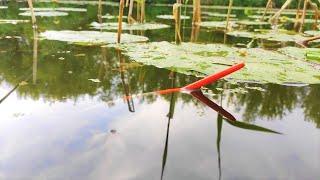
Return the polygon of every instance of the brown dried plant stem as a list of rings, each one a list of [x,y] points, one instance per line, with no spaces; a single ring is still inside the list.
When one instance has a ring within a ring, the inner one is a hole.
[[[230,29],[230,25],[229,27],[230,21],[230,17],[232,9],[233,4],[233,0],[229,0],[229,3],[227,16],[226,25],[226,29],[225,29],[227,33]]]
[[[36,29],[34,29],[33,32],[33,66],[32,70],[33,74],[32,72],[33,78],[33,84],[36,84],[37,78],[37,71],[38,67],[37,69],[38,63],[38,33]]]
[[[304,4],[302,16],[301,24],[299,29],[299,33],[301,33],[303,31],[303,27],[305,22],[306,13],[308,2],[308,0],[304,0]]]
[[[124,7],[125,3],[124,5],[124,0],[120,0],[119,9],[118,25],[117,39],[117,43],[120,43],[121,41],[122,27],[122,23],[123,15]]]
[[[271,17],[269,21],[270,21],[270,23],[274,26],[278,24],[278,21],[281,14],[287,7],[291,4],[292,0],[286,0],[286,1],[278,12],[277,12]]]
[[[261,20],[262,21],[264,21],[266,15],[268,11],[268,10],[272,8],[273,0],[268,0],[267,4],[262,17]]]
[[[173,14],[175,22],[175,40],[176,44],[181,44],[182,39],[181,36],[181,9],[182,3],[181,5],[181,0],[177,0],[177,4],[176,2],[173,6]]]
[[[192,23],[194,24],[198,24],[198,26],[201,22],[201,1],[199,0],[193,0],[193,19]]]
[[[32,0],[27,0],[29,8],[30,8],[31,17],[32,21],[33,28],[37,29],[35,28],[37,28],[36,22],[36,19],[34,11],[33,4]]]
[[[129,24],[133,24],[135,21],[133,17],[132,16],[134,4],[134,0],[128,0],[130,1],[129,5],[128,18],[128,22]]]

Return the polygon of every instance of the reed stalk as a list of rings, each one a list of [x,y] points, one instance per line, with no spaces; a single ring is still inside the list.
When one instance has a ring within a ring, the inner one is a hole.
[[[305,22],[306,13],[308,2],[308,0],[304,0],[304,4],[302,16],[301,24],[299,29],[299,33],[301,33],[303,31],[303,27]]]
[[[301,6],[302,0],[299,0],[298,3],[296,14],[295,22],[294,27],[295,31],[297,31],[299,24],[300,26],[301,11]]]
[[[231,30],[229,23],[230,25],[230,17],[232,9],[233,4],[233,0],[229,0],[228,13],[227,14],[226,27],[225,31],[228,32],[230,30]]]
[[[128,18],[128,22],[129,24],[133,24],[135,21],[135,20],[132,16],[134,4],[134,0],[128,0],[130,1],[129,5]]]
[[[117,39],[117,43],[120,43],[121,41],[122,27],[122,23],[123,15],[124,7],[125,3],[124,5],[124,0],[120,0],[119,10],[118,25]]]
[[[199,25],[201,22],[201,1],[199,0],[193,0],[193,19],[192,23],[195,24]]]
[[[33,4],[32,0],[27,0],[29,8],[30,8],[31,17],[32,21],[32,25],[34,29],[37,29],[36,19],[34,11]]]
[[[141,2],[141,6],[140,11],[141,9],[140,16],[140,23],[144,23],[145,21],[145,0],[142,0]]]
[[[273,8],[272,7],[273,0],[268,0],[267,4],[262,17],[261,20],[262,21],[264,21],[266,15],[269,9]]]
[[[181,36],[181,9],[182,3],[181,5],[181,0],[177,0],[177,4],[176,2],[173,6],[173,14],[175,22],[175,40],[176,44],[181,44],[182,39]]]
[[[38,33],[36,29],[34,29],[33,32],[33,66],[32,70],[33,80],[33,84],[36,84],[37,78],[37,71],[38,67],[37,69],[38,61]]]
[[[269,22],[274,26],[276,26],[278,23],[279,18],[282,12],[291,4],[292,0],[286,0],[286,1],[278,12],[277,12],[270,18]]]

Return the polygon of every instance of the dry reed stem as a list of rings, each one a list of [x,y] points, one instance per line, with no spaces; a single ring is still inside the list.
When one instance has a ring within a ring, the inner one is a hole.
[[[124,0],[120,0],[119,11],[118,26],[117,41],[117,43],[120,43],[121,42],[122,26],[123,13],[124,7]]]

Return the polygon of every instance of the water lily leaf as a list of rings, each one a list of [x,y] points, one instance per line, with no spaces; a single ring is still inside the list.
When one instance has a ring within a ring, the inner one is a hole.
[[[69,14],[65,12],[55,11],[35,11],[34,14],[35,16],[46,17],[51,17],[62,16],[66,16]],[[31,12],[29,11],[25,11],[27,12],[19,13],[19,15],[24,16],[31,16]]]
[[[292,31],[284,30],[256,30],[255,32],[241,31],[236,31],[228,32],[227,35],[231,36],[248,38],[257,39],[262,39],[271,41],[282,42],[292,42],[301,41],[307,38],[305,37]]]
[[[27,20],[16,20],[4,19],[0,19],[0,24],[14,24],[23,23],[27,23],[31,21]]]
[[[225,29],[226,27],[226,21],[204,21],[200,23],[200,26],[203,27],[211,29]],[[235,28],[239,26],[233,21],[230,21],[229,23],[229,27]]]
[[[46,31],[40,34],[40,37],[44,39],[50,40],[54,40],[67,42],[74,43],[81,45],[99,45],[116,43],[117,41],[117,33],[109,32],[87,31],[77,31],[65,30],[63,31]],[[121,43],[125,43],[142,42],[148,41],[147,37],[140,36],[127,34],[122,34],[121,39]]]
[[[168,69],[190,75],[200,76],[202,77],[224,69],[225,68],[241,61],[245,61],[246,65],[246,68],[229,76],[227,80],[234,81],[247,81],[261,83],[271,83],[284,84],[295,83],[316,84],[320,84],[320,71],[309,63],[305,61],[305,58],[299,59],[291,57],[276,51],[271,51],[258,48],[246,49],[247,53],[244,57],[241,52],[243,49],[231,47],[221,44],[206,44],[184,43],[177,45],[167,42],[149,42],[151,43],[135,44],[133,45],[129,44],[119,46],[123,49],[123,53],[126,55],[132,60],[146,64]]]
[[[93,82],[95,83],[99,83],[102,82],[98,79],[88,79],[88,80]]]
[[[131,25],[127,23],[123,22],[122,25],[122,30],[151,30],[158,29],[169,28],[170,26],[164,24],[152,23],[135,23]],[[96,29],[116,30],[118,29],[118,23],[100,23],[94,22],[90,24],[91,28]]]
[[[8,9],[8,6],[0,6],[0,9]]]
[[[239,25],[250,26],[262,26],[271,25],[267,22],[261,21],[255,21],[245,20],[241,20],[243,21],[238,21],[235,23]]]
[[[35,13],[37,11],[43,11],[47,12],[52,11],[56,11],[71,12],[87,12],[87,9],[83,8],[79,8],[63,7],[59,7],[55,8],[34,8]],[[18,10],[25,11],[30,11],[30,8],[21,8]]]
[[[156,17],[160,19],[163,19],[174,20],[174,16],[172,15],[157,15]],[[190,16],[187,16],[181,15],[180,18],[182,20],[190,19]]]
[[[227,18],[228,14],[215,13],[211,12],[202,12],[203,15],[205,15],[213,17],[220,17]],[[235,18],[238,16],[235,14],[230,14],[229,18],[230,17],[231,18]]]
[[[316,48],[306,48],[288,47],[284,47],[286,48],[282,48],[278,51],[280,52],[287,55],[292,57],[301,59],[305,59],[305,61],[307,61],[315,63],[319,65],[320,65],[320,49]]]
[[[311,36],[320,36],[320,31],[315,31],[309,30],[311,31],[305,31],[304,33]]]
[[[106,19],[118,19],[118,14],[117,16],[109,14],[104,14],[106,15],[101,16],[101,18]],[[126,19],[128,17],[126,16],[122,16],[123,19]]]

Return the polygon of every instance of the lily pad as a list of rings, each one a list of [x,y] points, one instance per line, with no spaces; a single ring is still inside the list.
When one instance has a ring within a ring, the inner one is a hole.
[[[44,39],[51,40],[61,41],[73,43],[81,45],[95,45],[112,44],[117,42],[117,33],[109,32],[87,31],[77,31],[66,30],[62,31],[47,31],[40,34],[40,37]],[[127,43],[142,42],[149,41],[147,37],[140,36],[127,34],[122,34],[121,39],[121,43]]]
[[[238,31],[236,31],[228,32],[227,35],[231,36],[248,38],[257,39],[262,39],[271,41],[282,42],[293,42],[300,41],[306,39],[306,37],[292,31],[282,30],[256,30],[256,32]]]
[[[203,27],[211,29],[225,29],[226,27],[226,21],[204,21],[200,23],[200,26]],[[234,28],[238,27],[238,26],[234,21],[230,21],[229,24],[230,27]]]
[[[177,45],[167,42],[152,42],[150,43],[136,44],[132,45],[130,44],[122,45],[121,47],[126,55],[132,60],[149,65],[153,65],[161,68],[165,68],[189,75],[204,76],[209,75],[226,68],[241,61],[245,61],[246,64],[246,68],[238,72],[228,76],[228,80],[237,81],[246,81],[264,83],[275,83],[279,84],[298,83],[315,84],[320,82],[320,71],[307,62],[303,59],[297,59],[280,53],[276,51],[271,51],[258,48],[249,49],[245,49],[247,52],[245,56],[241,52],[243,49],[231,47],[221,44],[206,44],[184,43]]]
[[[69,14],[65,12],[53,11],[35,11],[34,14],[35,16],[46,17],[64,16],[66,16]],[[29,11],[25,11],[27,12],[19,13],[19,15],[24,16],[31,16],[31,12]]]
[[[208,12],[202,12],[203,15],[205,15],[213,17],[221,17],[225,18],[229,15],[227,14],[216,13]],[[230,17],[231,18],[235,18],[238,16],[235,14],[230,14],[229,18]]]
[[[127,23],[123,22],[122,26],[122,30],[153,30],[158,29],[169,28],[170,26],[164,24],[154,23],[135,23],[131,25]],[[118,23],[100,23],[94,22],[90,24],[91,28],[96,29],[116,30],[118,29]]]
[[[174,16],[172,15],[157,15],[156,17],[160,19],[163,19],[174,20]],[[190,16],[187,16],[181,15],[180,18],[182,20],[190,19]]]
[[[14,24],[23,23],[27,23],[31,21],[27,20],[14,20],[4,19],[0,19],[0,24]]]
[[[113,15],[109,14],[104,14],[106,15],[101,16],[102,18],[107,19],[118,19],[118,16]],[[123,19],[126,19],[128,17],[126,16],[122,16]]]
[[[241,20],[243,21],[238,21],[235,23],[239,25],[250,26],[262,26],[271,25],[267,22],[261,21],[255,21],[245,20]]]
[[[320,31],[315,31],[309,30],[311,31],[305,31],[304,33],[311,36],[320,36]]]
[[[8,9],[8,6],[0,6],[0,9]]]
[[[320,49],[318,48],[306,48],[288,47],[284,47],[286,48],[282,48],[278,51],[286,55],[296,58],[300,59],[304,59],[305,61],[312,62],[319,65],[320,67]]]
[[[35,13],[37,10],[38,12],[41,11],[46,11],[44,12],[52,11],[56,11],[71,12],[87,12],[87,9],[83,8],[78,8],[62,7],[59,7],[55,8],[34,8]],[[30,8],[21,8],[18,10],[25,11],[30,11]]]

